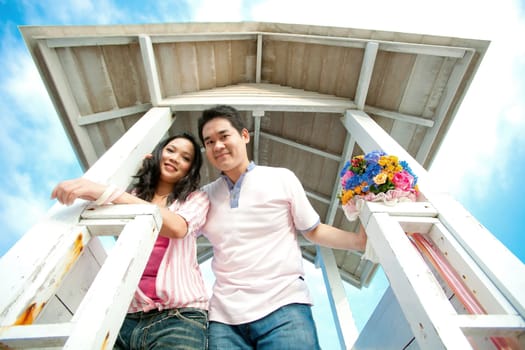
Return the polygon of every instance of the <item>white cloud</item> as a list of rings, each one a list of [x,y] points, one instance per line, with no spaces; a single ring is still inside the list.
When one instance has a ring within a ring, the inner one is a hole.
[[[225,0],[221,1],[211,0],[200,0],[191,2],[192,14],[192,21],[197,22],[235,22],[243,20],[242,8],[243,4],[243,0]]]
[[[53,205],[50,199],[47,207],[42,198],[34,196],[35,190],[29,174],[12,174],[12,180],[15,186],[19,189],[19,193],[2,193],[2,210],[0,211],[1,221],[3,225],[4,232],[18,232],[22,234],[41,218],[43,217],[45,212]]]
[[[0,111],[2,122],[0,130],[0,174],[2,185],[0,192],[2,203],[0,210],[0,220],[5,224],[0,245],[0,254],[22,235],[43,216],[52,203],[49,199],[49,194],[54,184],[72,172],[78,175],[77,161],[38,73],[28,51],[8,28],[3,33],[1,44],[0,60],[3,64],[0,76]]]
[[[431,170],[438,178],[449,182],[448,186],[451,192],[459,197],[473,196],[476,200],[484,200],[491,192],[485,190],[498,184],[502,186],[506,183],[502,177],[505,173],[498,170],[506,168],[516,147],[525,147],[525,142],[521,140],[525,125],[522,96],[525,96],[525,87],[521,81],[525,60],[524,47],[518,33],[525,33],[525,23],[516,16],[517,10],[505,2],[503,7],[498,9],[498,25],[490,26],[496,30],[491,34],[491,43],[471,86]],[[487,168],[487,160],[497,162],[497,166]],[[488,22],[480,21],[477,26],[487,25]]]
[[[121,7],[117,5],[115,1],[107,0],[71,0],[66,3],[59,0],[49,0],[44,2],[36,1],[23,1],[19,4],[23,9],[27,23],[36,23],[49,22],[50,18],[56,25],[73,24],[78,23],[101,24],[105,24],[125,21],[128,17],[122,12]]]
[[[2,81],[2,99],[1,106],[4,111],[2,118],[6,118],[7,126],[3,131],[4,136],[0,142],[9,145],[11,167],[15,167],[21,164],[29,164],[42,158],[50,163],[41,165],[49,166],[54,164],[77,162],[70,151],[71,147],[67,139],[36,68],[28,53],[15,47],[10,50],[3,50],[1,56],[4,66],[4,77]],[[39,153],[38,157],[27,159],[27,148]],[[57,167],[51,166],[52,171]],[[23,145],[20,141],[28,143]]]

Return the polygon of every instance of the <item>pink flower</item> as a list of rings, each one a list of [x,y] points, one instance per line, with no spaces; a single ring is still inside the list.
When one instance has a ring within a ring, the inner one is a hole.
[[[346,188],[346,184],[349,179],[354,176],[353,172],[349,171],[345,173],[341,179],[341,183],[343,188]]]
[[[395,173],[392,180],[396,188],[405,191],[409,191],[412,187],[414,179],[412,175],[410,175],[407,171],[403,170],[403,171]]]

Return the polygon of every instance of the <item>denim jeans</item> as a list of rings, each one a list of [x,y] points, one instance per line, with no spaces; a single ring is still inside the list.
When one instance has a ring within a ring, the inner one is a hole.
[[[144,312],[131,313],[127,315],[121,328],[115,344],[114,349],[140,350],[145,349],[203,349],[207,349],[207,311],[195,308],[182,308],[178,309],[170,309],[161,311],[155,310]]]
[[[280,308],[261,319],[246,324],[234,325],[229,325],[218,322],[211,321],[209,325],[209,350],[231,350],[235,349],[244,350],[252,349],[263,350],[309,350],[320,349],[318,338],[310,306],[302,304],[290,304]]]

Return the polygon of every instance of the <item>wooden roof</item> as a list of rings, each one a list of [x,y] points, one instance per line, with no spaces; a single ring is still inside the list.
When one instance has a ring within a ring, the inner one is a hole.
[[[96,26],[24,26],[20,29],[55,106],[59,117],[83,167],[87,169],[152,106],[170,106],[176,118],[170,133],[187,130],[197,134],[197,120],[202,110],[217,104],[230,104],[242,111],[253,137],[248,149],[257,164],[288,167],[298,176],[322,220],[344,229],[355,230],[357,223],[349,223],[340,209],[329,215],[337,206],[338,172],[344,162],[344,150],[352,136],[343,126],[340,119],[347,109],[362,109],[427,169],[433,160],[488,46],[488,41],[383,31],[275,23],[240,22],[236,23],[180,23]],[[358,287],[368,284],[376,268],[355,253],[335,250],[335,255],[343,279]],[[212,256],[211,247],[201,238],[198,255],[201,261]],[[316,247],[303,242],[303,257],[313,262],[317,254]],[[202,172],[204,184],[217,176],[217,172],[205,162]],[[357,145],[350,154],[362,153]]]

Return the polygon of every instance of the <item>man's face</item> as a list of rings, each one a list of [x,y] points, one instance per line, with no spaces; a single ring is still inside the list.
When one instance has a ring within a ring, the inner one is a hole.
[[[203,127],[202,134],[206,151],[206,156],[212,165],[221,171],[227,173],[228,171],[235,170],[246,165],[249,161],[247,155],[246,144],[250,141],[249,132],[245,129],[242,130],[241,134],[235,129],[227,119],[217,117],[207,122]],[[239,169],[243,171],[246,169]]]

